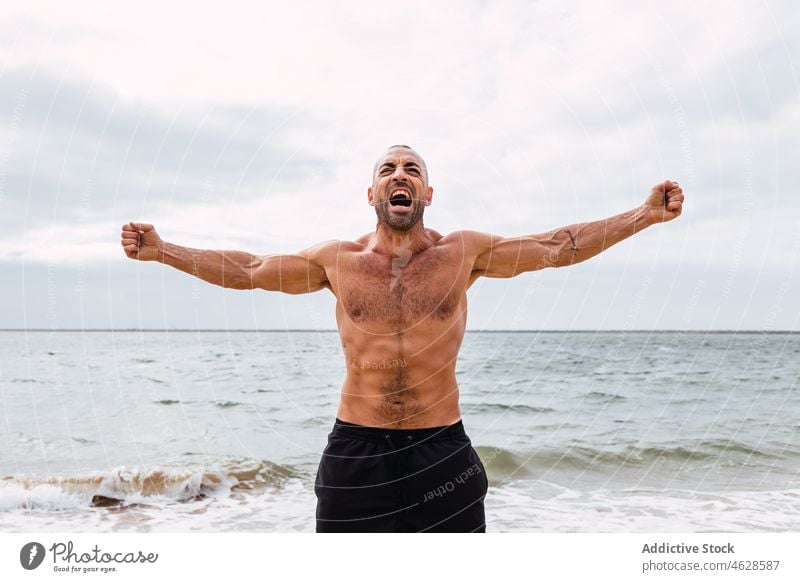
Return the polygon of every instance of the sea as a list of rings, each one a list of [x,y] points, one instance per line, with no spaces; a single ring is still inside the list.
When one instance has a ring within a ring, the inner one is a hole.
[[[345,370],[341,346],[336,331],[0,331],[0,532],[314,532],[316,500],[313,485],[318,464],[334,421]],[[490,487],[485,501],[488,532],[784,532],[800,530],[800,334],[772,332],[622,331],[466,332],[457,366],[463,424],[487,470]]]

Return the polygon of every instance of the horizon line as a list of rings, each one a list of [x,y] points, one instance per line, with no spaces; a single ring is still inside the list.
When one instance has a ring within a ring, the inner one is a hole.
[[[746,329],[741,330],[729,329],[672,329],[668,328],[650,329],[590,329],[466,329],[464,333],[610,333],[614,332],[635,333],[669,333],[673,332],[690,333],[731,333],[754,334],[758,333],[773,334],[800,334],[800,330],[780,330]],[[338,329],[288,328],[249,329],[245,328],[230,329],[224,328],[60,328],[56,329],[40,328],[0,328],[0,332],[10,331],[15,332],[74,332],[78,331],[89,332],[114,331],[123,332],[251,332],[267,333],[288,332],[338,333]]]

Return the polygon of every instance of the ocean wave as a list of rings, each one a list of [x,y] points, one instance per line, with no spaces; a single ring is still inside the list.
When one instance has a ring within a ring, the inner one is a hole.
[[[236,491],[249,491],[271,487],[280,488],[287,479],[299,476],[292,467],[261,460],[234,460],[220,466],[152,467],[133,467],[119,466],[109,471],[73,476],[8,476],[0,479],[0,511],[19,509],[57,510],[90,506],[99,507],[124,506],[143,504],[153,505],[176,502],[186,502],[210,497],[227,496]]]
[[[555,408],[539,406],[533,406],[522,404],[483,403],[471,405],[463,405],[465,411],[471,414],[482,413],[505,412],[518,412],[526,414],[537,413],[545,413],[554,412]]]
[[[608,403],[613,402],[619,402],[627,400],[626,397],[618,394],[608,393],[600,391],[591,391],[585,395],[585,398],[599,401]]]
[[[231,408],[242,405],[244,403],[233,401],[212,401],[211,403],[220,408]]]
[[[541,474],[550,470],[614,471],[622,467],[642,468],[662,463],[689,465],[696,463],[707,465],[714,462],[727,465],[753,464],[753,460],[766,461],[769,466],[795,455],[787,451],[772,451],[751,446],[740,442],[719,440],[715,441],[702,441],[693,446],[673,445],[642,447],[631,445],[616,450],[602,449],[578,445],[561,448],[542,448],[530,451],[514,451],[499,447],[475,446],[489,475],[490,481],[501,482],[510,479],[519,479]]]

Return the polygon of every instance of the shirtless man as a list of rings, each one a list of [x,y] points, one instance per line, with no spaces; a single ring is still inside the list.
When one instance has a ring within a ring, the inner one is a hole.
[[[190,249],[162,241],[151,224],[131,223],[122,226],[121,243],[127,257],[144,261],[158,261],[225,288],[266,290],[297,294],[328,289],[336,298],[336,318],[347,368],[337,415],[317,472],[315,486],[317,532],[418,531],[485,532],[484,498],[489,487],[484,467],[462,425],[455,368],[467,318],[467,289],[480,277],[506,278],[548,267],[562,267],[582,262],[650,225],[675,219],[681,213],[684,196],[677,182],[666,181],[655,186],[641,206],[608,219],[571,225],[540,234],[506,237],[465,230],[443,235],[423,225],[423,213],[433,200],[426,165],[421,156],[408,146],[392,146],[377,160],[367,197],[378,218],[376,229],[354,241],[329,241],[295,254],[257,256],[245,252]]]

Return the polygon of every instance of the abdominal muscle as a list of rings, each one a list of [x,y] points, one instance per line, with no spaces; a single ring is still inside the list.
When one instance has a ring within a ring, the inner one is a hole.
[[[451,329],[436,339],[424,334],[405,333],[403,337],[391,335],[382,337],[358,338],[352,342],[343,342],[347,371],[337,415],[339,419],[357,424],[390,428],[419,428],[445,426],[456,423],[461,417],[459,406],[459,393],[455,375],[456,358],[464,330]],[[367,339],[360,345],[358,339]]]

